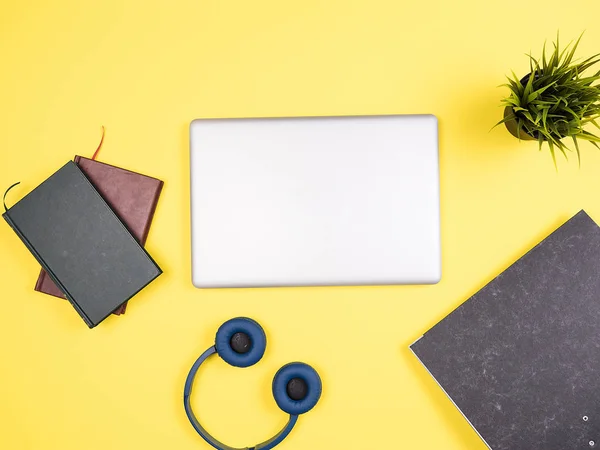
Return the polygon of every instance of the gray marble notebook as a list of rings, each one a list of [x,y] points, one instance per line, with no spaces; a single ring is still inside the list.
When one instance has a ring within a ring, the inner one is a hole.
[[[568,450],[600,448],[600,227],[582,210],[411,345],[411,349],[489,447],[495,450]]]

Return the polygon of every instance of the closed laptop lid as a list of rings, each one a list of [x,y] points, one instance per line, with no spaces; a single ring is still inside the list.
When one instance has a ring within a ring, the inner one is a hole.
[[[438,143],[437,120],[433,115],[249,119],[203,119],[193,121],[190,128],[193,283],[198,287],[236,287],[338,285],[415,284],[436,283],[441,277],[440,244]]]

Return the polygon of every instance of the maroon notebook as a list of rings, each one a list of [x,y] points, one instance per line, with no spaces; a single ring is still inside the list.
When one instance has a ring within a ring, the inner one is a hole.
[[[150,226],[163,185],[161,180],[79,156],[75,156],[74,161],[132,234],[143,246],[147,238]],[[42,268],[34,290],[65,299],[64,295]],[[125,313],[126,303],[112,313],[118,315]]]

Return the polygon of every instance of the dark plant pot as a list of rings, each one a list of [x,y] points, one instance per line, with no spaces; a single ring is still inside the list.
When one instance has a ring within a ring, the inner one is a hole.
[[[534,136],[530,134],[522,127],[519,129],[517,120],[513,119],[505,122],[505,125],[508,130],[513,136],[521,139],[522,140],[537,140],[538,136],[536,135]],[[504,118],[508,117],[511,115],[515,116],[516,114],[511,106],[507,106],[504,110]],[[531,72],[523,77],[520,81],[521,85],[525,85],[530,80]],[[540,74],[536,72],[535,79],[539,78]],[[542,140],[546,140],[545,136]]]
[[[505,122],[505,125],[507,129],[513,136],[521,139],[522,140],[537,140],[537,138],[527,133],[522,126],[519,131],[518,126],[518,121],[514,118]],[[504,111],[504,118],[515,115],[512,107],[507,106]]]

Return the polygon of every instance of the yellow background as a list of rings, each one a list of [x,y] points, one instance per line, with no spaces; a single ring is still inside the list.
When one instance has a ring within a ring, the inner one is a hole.
[[[502,126],[490,131],[503,112],[497,105],[507,89],[497,88],[511,68],[523,76],[528,68],[527,50],[538,54],[545,39],[552,40],[559,28],[565,42],[586,30],[579,56],[600,52],[599,4],[590,0],[509,2],[493,0],[446,1],[336,0],[3,1],[0,10],[0,189],[20,179],[23,185],[10,193],[11,204],[76,154],[91,155],[99,140],[101,124],[108,129],[100,160],[161,178],[165,184],[147,245],[165,273],[131,302],[125,316],[112,317],[90,331],[68,303],[32,291],[39,266],[8,226],[0,223],[0,449],[209,449],[186,420],[182,404],[183,381],[194,359],[212,343],[217,326],[233,316],[248,315],[264,325],[270,343],[263,361],[249,370],[236,370],[215,359],[201,370],[193,402],[207,428],[230,445],[251,445],[270,437],[286,422],[271,396],[270,385],[274,372],[289,360],[303,360],[317,367],[325,384],[322,400],[298,425],[280,449],[485,449],[483,443],[408,350],[408,345],[566,219],[582,208],[600,221],[600,152],[583,143],[581,170],[574,158],[555,169],[547,150],[538,153],[535,143],[518,143]],[[195,117],[432,113],[440,119],[443,280],[436,286],[275,289],[203,291],[192,288],[190,270],[188,124]]]

